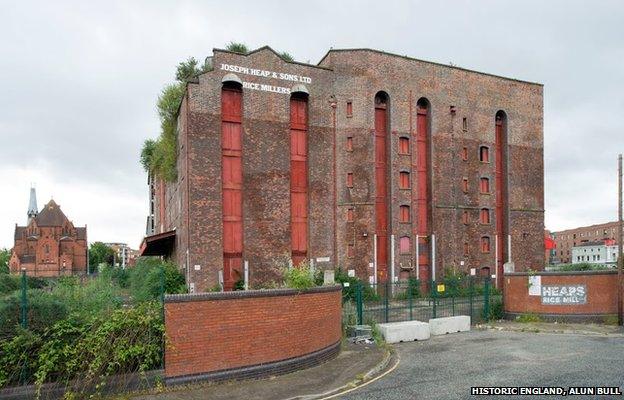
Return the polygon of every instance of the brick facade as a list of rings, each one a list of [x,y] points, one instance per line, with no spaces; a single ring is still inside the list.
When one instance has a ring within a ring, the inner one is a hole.
[[[554,240],[556,245],[555,252],[555,258],[558,263],[573,263],[572,256],[572,247],[578,246],[590,242],[609,240],[614,240],[617,244],[618,236],[617,234],[618,222],[616,221],[606,223],[574,228],[560,231],[552,232],[551,236]]]
[[[589,317],[614,315],[618,312],[617,303],[618,278],[617,271],[583,271],[581,272],[542,272],[537,274],[541,276],[541,286],[554,285],[586,285],[587,297],[587,304],[565,305],[558,305],[542,304],[541,296],[529,296],[528,273],[505,274],[504,281],[504,304],[505,312],[512,315],[526,313],[531,313],[549,316],[582,316]]]
[[[502,110],[506,115],[506,175],[505,235],[511,235],[511,258],[507,252],[507,237],[500,238],[505,260],[512,259],[517,270],[542,269],[544,256],[543,225],[543,86],[372,50],[330,50],[317,66],[283,61],[272,49],[265,47],[245,55],[215,49],[212,60],[214,70],[200,75],[195,83],[189,83],[179,116],[178,182],[165,185],[165,221],[156,221],[157,231],[176,229],[175,261],[186,271],[197,292],[216,285],[219,270],[223,269],[221,183],[220,100],[223,77],[233,72],[221,69],[223,64],[291,74],[312,78],[304,84],[308,91],[308,198],[308,258],[331,261],[316,263],[319,268],[354,268],[359,277],[368,281],[372,271],[375,224],[374,97],[381,90],[389,95],[388,175],[388,235],[394,235],[394,271],[399,279],[415,274],[417,220],[413,202],[418,185],[415,178],[416,128],[416,104],[421,97],[429,100],[430,162],[429,231],[437,237],[435,253],[437,278],[448,268],[464,269],[487,267],[495,271],[495,115]],[[249,262],[252,285],[277,279],[276,259],[290,255],[290,167],[289,94],[249,89],[255,83],[292,88],[296,83],[258,74],[236,73],[247,86],[243,87],[243,259]],[[411,172],[410,189],[399,188],[400,171]],[[400,222],[400,205],[412,205],[410,221]],[[479,182],[482,177],[490,178],[490,194],[479,193]],[[409,138],[409,154],[399,154],[399,138]],[[490,221],[486,225],[479,222],[480,209],[490,209]],[[483,237],[490,238],[491,250],[483,253],[480,244]],[[489,148],[489,160],[480,162],[479,147]],[[409,237],[409,250],[400,252],[400,237]],[[461,190],[462,178],[468,180],[468,192]],[[353,174],[353,188],[347,186],[348,173]],[[419,250],[431,253],[430,241]],[[346,222],[350,211],[354,221]],[[468,221],[461,220],[466,210]],[[388,249],[388,266],[392,250]]]
[[[341,317],[342,301],[340,285],[312,289],[303,293],[292,289],[167,296],[165,306],[165,326],[168,343],[165,354],[165,374],[166,378],[193,376],[229,370],[235,370],[302,357],[327,349],[339,343],[341,338]]]
[[[37,215],[31,218],[27,226],[15,226],[15,242],[9,262],[10,271],[18,274],[24,267],[28,276],[47,277],[53,277],[80,274],[85,274],[87,266],[87,228],[74,226],[61,210],[59,205],[51,199]]]

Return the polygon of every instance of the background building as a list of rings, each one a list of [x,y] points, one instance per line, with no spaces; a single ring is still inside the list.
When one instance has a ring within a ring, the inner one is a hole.
[[[243,264],[248,261],[252,285],[277,278],[276,259],[310,260],[320,268],[340,267],[354,270],[361,279],[380,282],[412,276],[426,282],[452,269],[497,271],[501,283],[503,262],[513,261],[517,270],[544,268],[543,212],[543,86],[535,84],[368,49],[330,50],[317,66],[286,61],[267,46],[246,55],[215,49],[211,60],[214,68],[187,85],[178,118],[178,180],[169,184],[156,178],[152,194],[155,234],[146,238],[141,246],[143,255],[169,255],[185,270],[192,289],[205,290],[215,284],[221,271],[227,288],[242,277]]]
[[[50,277],[78,274],[87,274],[87,227],[75,227],[53,200],[49,201],[39,213],[37,208],[35,188],[31,188],[28,212],[28,221],[26,226],[15,226],[15,240],[9,264],[12,273],[19,273],[22,268],[26,268],[26,273],[31,276]]]
[[[571,259],[573,263],[580,263],[603,264],[613,266],[615,267],[617,263],[618,251],[618,247],[613,239],[608,239],[603,241],[584,242],[579,245],[572,248],[571,255]]]
[[[103,243],[107,246],[111,248],[114,252],[114,256],[113,265],[118,266],[123,268],[135,266],[136,262],[136,258],[138,257],[138,250],[134,250],[129,247],[126,243],[116,243]]]
[[[556,245],[556,257],[560,263],[571,263],[575,262],[572,253],[572,248],[586,243],[607,240],[613,240],[617,245],[617,221],[604,223],[554,232],[551,233]]]

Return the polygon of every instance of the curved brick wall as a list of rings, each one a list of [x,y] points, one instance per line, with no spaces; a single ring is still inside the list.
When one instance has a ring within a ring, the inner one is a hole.
[[[223,380],[287,372],[319,363],[337,354],[341,338],[341,286],[313,288],[303,292],[291,289],[227,292],[167,296],[165,302],[165,326],[168,342],[165,354],[165,376],[169,382],[182,382],[201,379],[210,380]]]
[[[528,296],[528,273],[524,272],[505,274],[504,279],[504,310],[509,315],[515,315],[525,313],[531,313],[554,317],[562,316],[591,318],[617,314],[617,271],[606,271],[553,272],[540,272],[535,275],[541,275],[541,286],[554,285],[558,286],[573,285],[585,285],[587,290],[587,299],[586,304],[563,305],[542,304],[542,296]]]

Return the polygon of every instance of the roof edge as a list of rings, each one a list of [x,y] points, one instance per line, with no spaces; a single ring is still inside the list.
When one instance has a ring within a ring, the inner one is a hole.
[[[517,82],[544,87],[542,83],[523,80],[494,74],[470,69],[441,63],[407,56],[369,48],[345,48],[343,49],[330,49],[321,59],[318,63],[319,64],[325,60],[331,52],[365,51],[368,51],[395,57],[399,57],[404,59],[426,63],[463,71],[467,72],[474,73]]]
[[[233,54],[245,56],[248,56],[263,50],[269,50],[275,54],[279,58],[286,63],[298,65],[315,68],[321,69],[329,71],[333,71],[333,69],[328,67],[321,66],[316,64],[305,63],[297,61],[290,61],[283,59],[279,53],[269,46],[266,45],[259,48],[253,50],[247,53],[241,53],[219,48],[213,48],[213,54],[216,52],[220,52],[229,54]]]

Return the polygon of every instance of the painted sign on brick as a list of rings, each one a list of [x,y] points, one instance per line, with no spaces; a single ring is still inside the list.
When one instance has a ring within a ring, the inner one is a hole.
[[[541,294],[542,304],[553,305],[568,305],[587,304],[587,294],[586,285],[549,285],[541,287]]]

